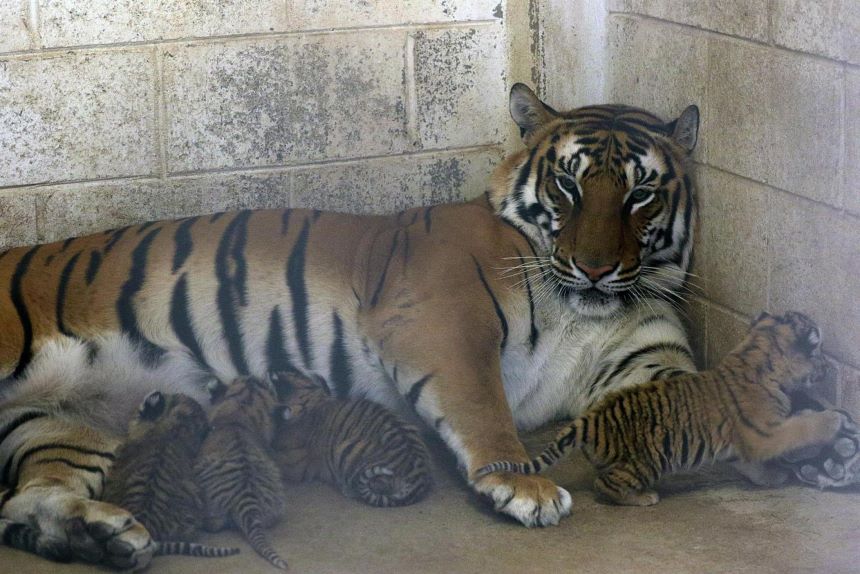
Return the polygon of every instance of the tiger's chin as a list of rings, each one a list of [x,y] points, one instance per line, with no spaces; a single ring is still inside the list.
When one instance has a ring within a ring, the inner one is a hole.
[[[597,319],[606,318],[610,318],[622,310],[623,304],[622,298],[617,295],[604,293],[593,288],[582,290],[577,290],[569,289],[566,294],[568,306],[575,312],[585,317]]]

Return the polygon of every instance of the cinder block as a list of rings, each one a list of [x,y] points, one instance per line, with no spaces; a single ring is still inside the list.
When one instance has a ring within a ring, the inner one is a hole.
[[[635,13],[742,37],[763,41],[767,40],[768,21],[767,2],[755,0],[702,0],[698,1],[682,0],[609,0],[609,7],[611,11]]]
[[[744,317],[710,303],[707,309],[707,364],[708,368],[713,368],[731,351],[740,343],[748,331],[750,321]]]
[[[75,236],[79,236],[104,230],[158,219],[173,218],[175,209],[174,190],[158,180],[134,180],[113,184],[91,183],[55,186],[45,189],[36,201],[36,209],[40,242],[49,242]]]
[[[843,35],[844,31],[844,22],[842,18],[844,4],[854,4],[857,0],[775,0],[772,3],[772,36],[775,44],[798,50],[838,59],[844,59]]]
[[[165,94],[169,140],[167,148],[169,171],[180,172],[211,168],[278,165],[329,159],[381,155],[400,152],[407,148],[406,115],[403,95],[405,34],[395,31],[370,34],[348,33],[211,44],[192,44],[164,49]]]
[[[284,172],[274,173],[263,173],[251,174],[217,174],[193,177],[173,178],[166,180],[133,180],[109,184],[99,183],[71,184],[49,187],[40,191],[35,201],[40,241],[53,241],[147,221],[205,214],[236,209],[287,207],[289,203],[289,187],[290,175]]]
[[[846,365],[842,365],[840,369],[840,406],[851,414],[855,420],[860,420],[860,370],[858,370]]]
[[[839,165],[841,150],[841,116],[843,77],[840,65],[784,51],[738,41],[712,38],[710,44],[707,69],[708,119],[703,135],[707,145],[708,163],[798,194],[835,205],[840,205]]]
[[[824,349],[839,360],[853,364],[860,364],[860,309],[857,295],[860,291],[860,277],[857,272],[860,267],[860,220],[824,206],[784,193],[771,193],[769,223],[770,305],[775,311],[798,310],[807,313],[821,325],[824,333]]]
[[[0,251],[15,246],[33,244],[37,242],[36,227],[36,197],[34,193],[20,190],[11,190],[0,194],[0,244]]]
[[[504,2],[500,0],[377,0],[365,1],[323,0],[287,0],[287,8],[291,28],[299,30],[419,23],[503,19]]]
[[[293,206],[338,211],[365,213],[389,213],[416,206],[461,201],[478,195],[487,189],[491,172],[501,159],[500,150],[492,149],[486,151],[466,153],[449,153],[426,157],[402,157],[305,168],[296,171],[293,186]]]
[[[29,49],[34,47],[31,40],[31,36],[28,29],[29,23],[29,3],[21,0],[6,0],[0,3],[0,36],[0,52],[6,52]]]
[[[707,40],[703,33],[687,30],[671,24],[656,23],[622,15],[614,15],[609,19],[608,32],[608,63],[607,92],[609,101],[641,107],[670,121],[677,117],[689,104],[697,104],[704,115],[706,101],[705,92],[707,69],[702,65],[707,59]],[[704,158],[702,147],[703,140],[700,136],[695,157]],[[708,131],[707,118],[703,117],[700,132]]]
[[[248,209],[285,208],[290,206],[290,194],[292,175],[284,171],[278,172],[255,172],[251,174],[222,174],[168,179],[169,184],[174,187],[174,195],[176,199],[176,217],[198,215],[233,210]]]
[[[93,52],[0,59],[0,187],[35,183],[150,174],[156,170],[154,123],[155,100],[152,53],[141,51]]]
[[[700,233],[696,247],[697,274],[701,276],[694,279],[702,288],[707,298],[747,315],[754,315],[767,307],[768,243],[769,188],[724,172],[702,166],[698,175],[698,193],[700,212]]]
[[[502,23],[473,27],[419,31],[414,33],[415,80],[417,96],[418,130],[421,143],[425,148],[436,148],[498,143],[505,139],[509,120],[505,74],[507,50]]]
[[[134,0],[88,0],[84,2],[60,2],[49,0],[40,0],[41,33],[43,44],[47,47],[146,41],[169,38],[183,38],[255,33],[284,30],[287,26],[287,15],[281,0],[171,0],[142,1]]]
[[[846,103],[845,132],[846,154],[843,162],[844,170],[844,203],[846,210],[860,216],[860,70],[846,69]]]

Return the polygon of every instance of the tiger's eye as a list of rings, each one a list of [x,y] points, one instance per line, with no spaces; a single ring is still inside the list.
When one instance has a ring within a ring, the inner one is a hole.
[[[557,183],[561,189],[570,193],[575,193],[577,190],[577,185],[575,179],[572,177],[567,175],[563,175],[556,178]]]
[[[642,188],[638,188],[633,190],[630,196],[632,203],[640,203],[649,199],[654,193],[653,191],[646,189]]]

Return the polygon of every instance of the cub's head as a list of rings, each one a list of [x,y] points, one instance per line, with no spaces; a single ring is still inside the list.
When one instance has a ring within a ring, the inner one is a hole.
[[[683,283],[690,260],[695,208],[686,162],[697,141],[699,114],[697,106],[688,106],[677,119],[667,123],[645,110],[619,105],[590,106],[559,113],[544,103],[524,84],[515,84],[510,95],[510,113],[520,128],[526,149],[505,160],[494,176],[491,199],[499,214],[530,237],[537,248],[540,270],[555,283],[556,292],[567,299],[573,309],[588,316],[607,316],[642,296],[665,296]]]
[[[213,408],[211,414],[212,429],[229,425],[244,427],[267,442],[271,441],[274,430],[273,425],[273,418],[278,402],[276,390],[272,383],[267,379],[247,376],[237,378],[225,385],[214,385],[210,387]]]
[[[794,390],[803,386],[809,387],[833,376],[833,367],[821,354],[821,331],[810,318],[800,312],[789,312],[779,317],[763,312],[754,320],[750,329],[750,334],[755,346],[767,355],[767,363],[777,372],[786,390]]]
[[[159,391],[151,393],[142,401],[136,416],[129,422],[129,442],[160,440],[166,437],[172,441],[178,441],[196,449],[200,446],[208,433],[209,427],[207,416],[202,406],[190,397],[182,394],[165,394]]]
[[[278,411],[281,420],[285,421],[294,419],[302,414],[331,399],[331,392],[325,380],[321,377],[309,377],[297,372],[277,372],[270,375],[282,398],[281,406]]]

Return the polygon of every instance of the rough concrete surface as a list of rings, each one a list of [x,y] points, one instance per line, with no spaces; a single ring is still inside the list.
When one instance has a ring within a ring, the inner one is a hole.
[[[326,485],[308,484],[289,487],[288,511],[282,523],[270,534],[275,546],[286,557],[294,574],[355,574],[550,573],[573,572],[618,573],[780,573],[807,572],[848,573],[860,570],[860,545],[856,539],[860,521],[860,492],[819,492],[799,485],[773,490],[751,487],[727,471],[709,471],[705,476],[669,478],[659,489],[664,499],[652,508],[626,508],[600,504],[589,486],[594,475],[584,459],[577,457],[552,472],[551,477],[572,491],[575,512],[558,527],[529,530],[493,514],[449,469],[453,464],[443,452],[437,452],[437,486],[426,500],[409,508],[377,509],[344,498]],[[276,572],[230,533],[206,537],[208,543],[237,544],[243,549],[239,556],[225,559],[163,558],[155,561],[150,571],[158,574],[230,572],[249,574]],[[55,566],[12,550],[1,549],[0,561],[5,571],[17,574],[90,572],[93,568],[82,565]],[[528,443],[534,451],[553,434],[551,430],[530,437]]]

